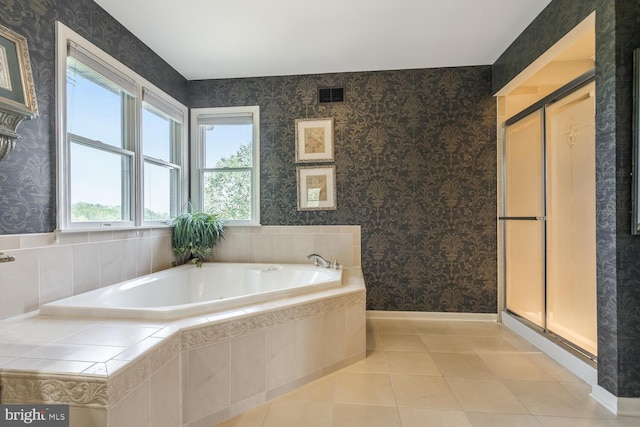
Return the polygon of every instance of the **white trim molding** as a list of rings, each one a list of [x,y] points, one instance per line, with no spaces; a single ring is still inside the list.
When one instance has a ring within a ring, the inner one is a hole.
[[[595,384],[592,387],[591,397],[610,411],[618,416],[640,417],[640,398],[633,398],[617,397],[599,385]]]
[[[459,321],[474,321],[497,322],[498,317],[497,313],[475,313],[441,312],[425,312],[403,311],[385,311],[367,310],[367,318],[372,319],[398,319],[421,320]]]

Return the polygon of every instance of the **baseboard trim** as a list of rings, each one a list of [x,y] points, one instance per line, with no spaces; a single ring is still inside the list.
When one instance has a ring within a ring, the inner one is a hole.
[[[511,330],[539,349],[568,370],[588,384],[592,386],[597,384],[597,369],[585,361],[523,324],[507,312],[502,312],[502,323]]]
[[[468,313],[446,312],[434,312],[400,311],[387,311],[367,310],[366,314],[368,319],[392,319],[427,320],[475,321],[490,322],[497,322],[498,318],[498,313]]]
[[[596,384],[597,385],[592,385],[591,397],[610,411],[619,416],[640,417],[640,398],[631,398],[617,397],[607,390]]]

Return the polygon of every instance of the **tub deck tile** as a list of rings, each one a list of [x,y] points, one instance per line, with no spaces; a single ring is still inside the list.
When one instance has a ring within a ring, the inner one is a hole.
[[[125,319],[95,319],[43,316],[33,313],[0,322],[0,398],[3,403],[52,403],[69,404],[76,410],[98,409],[108,412],[145,384],[151,395],[155,390],[148,385],[152,378],[172,361],[183,370],[178,388],[188,401],[189,382],[200,376],[193,371],[194,378],[183,378],[190,352],[218,343],[237,343],[245,337],[286,325],[292,326],[315,317],[329,331],[343,323],[351,341],[351,336],[361,330],[364,339],[365,328],[351,325],[366,316],[336,314],[340,310],[361,308],[365,312],[365,287],[359,267],[356,272],[346,270],[343,286],[337,289],[319,291],[314,296],[316,300],[306,298],[293,298],[248,308],[166,322]],[[256,387],[236,390],[232,406],[192,419],[182,411],[183,423],[194,427],[205,420],[221,421],[244,410],[359,360],[364,354],[364,344],[357,348],[339,349],[325,357],[326,361],[307,372],[273,388],[267,386],[267,375]],[[320,333],[320,342],[335,336]],[[334,344],[348,340],[340,335]],[[38,339],[33,342],[25,341],[25,332],[28,339]],[[339,361],[337,355],[345,359]]]

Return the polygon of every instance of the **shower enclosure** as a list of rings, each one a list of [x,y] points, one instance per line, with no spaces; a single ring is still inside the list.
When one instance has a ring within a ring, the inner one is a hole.
[[[595,86],[592,73],[588,73],[553,93],[505,122],[503,169],[504,199],[501,221],[503,228],[505,299],[506,310],[531,326],[554,337],[595,360],[597,356],[596,313],[595,194]]]

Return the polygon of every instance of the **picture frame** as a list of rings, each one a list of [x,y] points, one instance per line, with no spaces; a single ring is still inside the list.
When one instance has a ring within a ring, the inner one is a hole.
[[[297,173],[298,205],[298,211],[317,210],[337,210],[336,183],[336,169],[335,165],[324,165],[322,166],[297,166]]]
[[[330,162],[334,161],[334,141],[333,128],[334,122],[333,118],[313,119],[308,119],[296,119],[295,124],[296,129],[295,133],[296,143],[296,162]]]
[[[18,126],[24,119],[32,119],[38,115],[38,111],[29,55],[26,38],[4,26],[0,26],[0,161],[4,159],[13,148],[19,136],[16,132]]]
[[[13,107],[26,114],[37,115],[37,105],[29,55],[26,39],[22,36],[11,30],[0,25],[0,102],[4,103],[3,107],[9,108]]]

